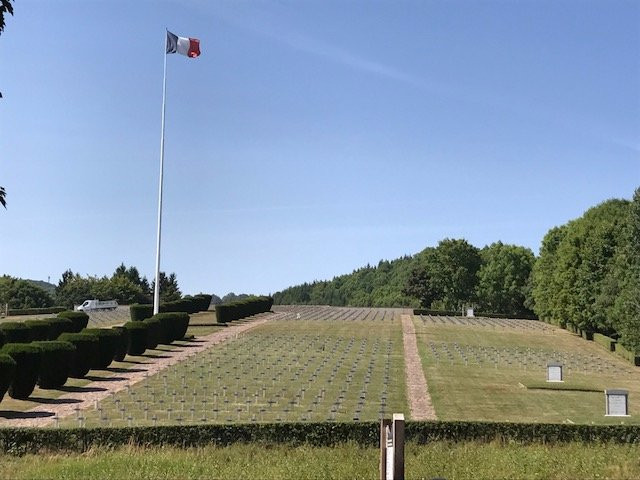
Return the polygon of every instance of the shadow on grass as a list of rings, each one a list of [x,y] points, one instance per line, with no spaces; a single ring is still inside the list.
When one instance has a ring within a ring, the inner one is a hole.
[[[127,368],[112,367],[108,367],[102,370],[107,371],[115,373],[137,373],[149,371],[147,369],[141,368]]]
[[[122,381],[129,380],[128,378],[122,377],[103,377],[86,375],[84,378],[90,381]]]
[[[89,393],[93,392],[106,391],[106,388],[100,387],[91,387],[71,386],[62,386],[55,389],[57,390],[72,393]]]
[[[82,400],[74,398],[54,398],[34,397],[32,396],[27,399],[33,402],[44,404],[58,405],[69,404],[81,403]]]
[[[0,410],[0,417],[7,419],[22,419],[43,418],[55,416],[53,412],[40,412],[42,411],[33,412],[6,411]]]
[[[152,362],[148,362],[132,360],[123,360],[118,363],[127,363],[132,364],[147,365],[152,364]]]

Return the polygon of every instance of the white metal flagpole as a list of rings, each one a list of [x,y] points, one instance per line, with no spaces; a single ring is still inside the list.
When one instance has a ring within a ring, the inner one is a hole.
[[[156,266],[155,272],[154,301],[153,312],[155,316],[159,311],[160,278],[160,259],[161,237],[162,204],[163,182],[164,141],[165,121],[166,82],[167,60],[166,45],[167,41],[167,37],[165,33],[164,60],[163,93],[161,131],[160,156],[159,190],[158,199],[158,214],[157,243]]]

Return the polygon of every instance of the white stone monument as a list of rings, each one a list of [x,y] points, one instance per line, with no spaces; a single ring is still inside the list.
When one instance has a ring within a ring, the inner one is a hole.
[[[468,308],[466,312],[466,317],[474,317],[474,309],[472,308]]]
[[[563,382],[563,365],[558,362],[549,362],[547,365],[547,382]]]
[[[605,405],[606,411],[605,416],[620,416],[624,417],[629,416],[628,411],[628,391],[619,389],[611,389],[609,390],[605,390]]]

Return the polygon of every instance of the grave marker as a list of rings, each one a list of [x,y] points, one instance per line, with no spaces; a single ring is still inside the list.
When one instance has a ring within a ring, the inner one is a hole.
[[[549,362],[547,365],[547,382],[563,382],[563,367],[562,363],[556,362]]]
[[[628,411],[628,390],[612,389],[610,390],[605,390],[605,407],[606,411],[605,416],[629,416]]]

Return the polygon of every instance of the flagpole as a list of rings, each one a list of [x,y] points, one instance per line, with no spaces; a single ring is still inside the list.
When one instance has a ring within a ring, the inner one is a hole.
[[[157,314],[159,310],[160,278],[160,258],[161,236],[162,206],[163,180],[164,145],[165,119],[166,85],[167,59],[166,46],[167,41],[165,33],[164,62],[163,87],[162,111],[161,132],[160,155],[159,193],[158,196],[158,215],[157,238],[157,245],[154,292],[154,298],[153,315]]]

